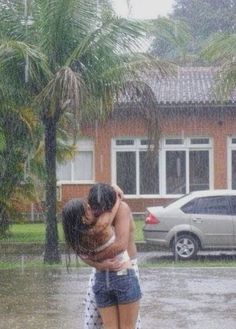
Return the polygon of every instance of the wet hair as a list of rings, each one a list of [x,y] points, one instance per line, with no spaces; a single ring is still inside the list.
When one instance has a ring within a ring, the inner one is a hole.
[[[62,225],[63,227],[65,240],[68,246],[72,248],[76,253],[78,253],[79,247],[79,236],[80,232],[85,230],[87,226],[88,225],[84,224],[82,219],[85,215],[86,203],[84,199],[71,199],[71,200],[67,202],[64,206],[62,210]]]
[[[103,213],[107,211],[111,211],[116,202],[116,193],[113,187],[107,184],[103,183],[98,183],[93,186],[90,190],[88,196],[88,203],[95,217],[98,217]]]

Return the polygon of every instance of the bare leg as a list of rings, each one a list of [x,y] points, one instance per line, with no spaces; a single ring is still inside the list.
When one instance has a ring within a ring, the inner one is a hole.
[[[118,305],[119,318],[120,324],[120,329],[135,329],[138,316],[139,312],[139,306],[140,304],[138,300],[137,302],[126,304],[122,304]]]
[[[120,329],[119,325],[118,308],[117,306],[111,306],[109,307],[99,308],[100,315],[101,315],[104,327],[104,329]]]

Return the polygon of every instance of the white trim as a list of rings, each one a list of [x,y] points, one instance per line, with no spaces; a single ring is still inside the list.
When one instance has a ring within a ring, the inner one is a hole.
[[[233,137],[228,136],[227,139],[227,188],[230,189],[231,189],[232,185],[232,144],[231,142]]]
[[[77,181],[79,180],[74,181],[64,180],[59,180],[61,181],[57,181],[57,186],[64,185],[82,185],[91,184],[95,184],[95,180],[89,180]]]
[[[124,195],[126,199],[171,199],[179,198],[185,194],[161,194],[139,195],[134,195],[126,194]]]
[[[233,136],[228,136],[227,141],[227,185],[228,189],[232,189],[232,151],[236,151],[236,143],[232,143],[232,139],[235,139],[236,137],[235,135],[231,135]]]

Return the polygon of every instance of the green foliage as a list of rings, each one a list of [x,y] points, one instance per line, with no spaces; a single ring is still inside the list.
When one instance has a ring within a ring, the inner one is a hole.
[[[175,3],[173,13],[171,16],[174,19],[180,20],[186,23],[189,27],[191,31],[192,39],[188,46],[188,50],[197,55],[202,48],[202,44],[207,38],[213,34],[220,32],[227,33],[234,33],[236,30],[236,4],[235,0],[176,0]]]
[[[167,58],[170,60],[174,60],[178,62],[185,60],[186,55],[189,43],[191,42],[191,32],[189,26],[183,21],[174,20],[169,18],[160,17],[155,20],[152,20],[150,29],[149,36],[153,38],[150,48],[150,52],[162,58]]]
[[[216,94],[219,99],[223,102],[227,98],[231,91],[236,88],[236,60],[235,56],[236,52],[236,34],[231,34],[219,33],[214,35],[207,41],[204,49],[201,55],[210,62],[214,63],[221,67],[218,76],[218,80],[216,84]]]
[[[3,143],[0,149],[0,222],[1,232],[2,236],[8,228],[10,219],[11,221],[15,215],[17,205],[24,199],[33,200],[33,183],[31,178],[25,176],[25,164],[28,158],[28,152],[30,151],[32,143],[31,141],[33,132],[32,131],[32,127],[24,118],[24,110],[14,111],[8,111],[0,108],[0,129]]]

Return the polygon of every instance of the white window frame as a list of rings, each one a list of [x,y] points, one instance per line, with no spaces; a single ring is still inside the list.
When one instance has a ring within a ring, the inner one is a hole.
[[[134,152],[135,154],[136,165],[136,169],[139,168],[139,152],[145,150],[147,150],[148,145],[142,145],[141,142],[143,140],[148,140],[148,138],[146,137],[117,137],[116,139],[112,139],[111,147],[112,147],[111,153],[112,155],[111,167],[112,177],[112,183],[116,184],[116,168],[117,170],[116,163],[116,153],[117,151],[122,152]],[[128,194],[129,198],[137,198],[137,196],[140,198],[153,198],[157,197],[157,194],[140,194],[140,181],[139,170],[136,170],[136,188],[137,194],[133,195]],[[123,140],[121,141],[129,140],[133,140],[135,144],[131,145],[116,145],[116,140]],[[160,168],[159,170],[159,175],[160,173]]]
[[[227,185],[228,189],[232,189],[232,151],[236,151],[236,143],[232,143],[232,140],[235,139],[236,139],[236,136],[228,136],[227,141]]]
[[[172,197],[179,197],[183,194],[165,194],[166,188],[166,152],[171,150],[180,151],[185,151],[186,157],[186,194],[190,192],[189,189],[189,155],[190,151],[200,151],[209,150],[209,189],[213,189],[213,179],[214,175],[213,168],[213,143],[211,137],[200,136],[180,137],[176,137],[170,136],[172,137],[166,137],[162,139],[162,146],[160,150],[161,154],[160,157],[162,164],[161,177],[165,177],[162,180],[162,185],[161,194],[165,197],[171,198]],[[181,139],[182,137],[183,143],[181,144],[175,144],[167,145],[165,140],[172,139]],[[208,139],[210,143],[206,144],[191,144],[192,139]]]
[[[58,180],[56,185],[69,184],[94,184],[95,180],[95,166],[94,141],[90,139],[82,139],[78,141],[77,140],[76,146],[77,144],[77,151],[75,152],[92,152],[92,179],[90,180],[75,180],[74,177],[74,158],[71,160],[68,161],[71,163],[71,180]]]
[[[133,195],[128,195],[129,198],[173,198],[181,196],[183,194],[166,194],[166,152],[172,150],[181,151],[185,151],[186,157],[186,193],[189,193],[189,151],[200,151],[209,150],[209,189],[213,188],[214,169],[213,166],[213,142],[210,137],[202,136],[194,136],[188,137],[172,136],[170,137],[165,137],[160,140],[159,151],[159,194],[140,194],[139,191],[140,185],[139,172],[140,171],[136,170],[136,188],[137,194]],[[147,137],[117,137],[112,140],[111,146],[112,162],[111,160],[112,183],[116,184],[116,151],[123,152],[135,152],[136,162],[136,168],[139,168],[139,151],[146,150],[148,146],[144,145],[141,145],[141,140],[147,140]],[[116,145],[116,140],[134,140],[134,145]],[[210,143],[202,144],[191,144],[192,139],[207,139]],[[173,140],[178,139],[178,140],[182,139],[183,143],[181,144],[166,144],[166,140],[171,139]]]

